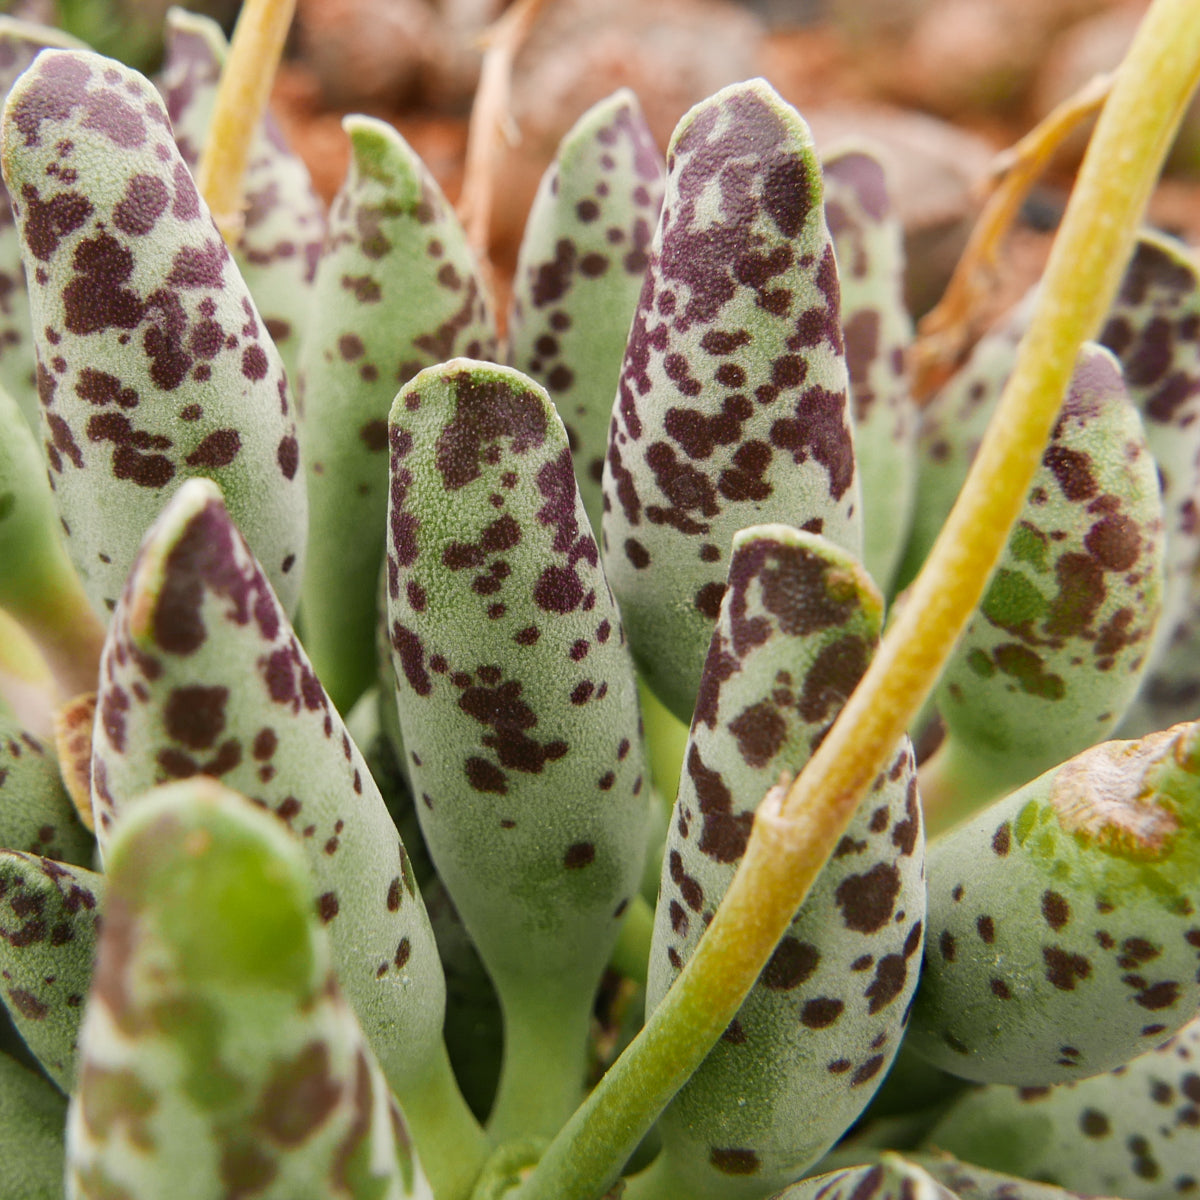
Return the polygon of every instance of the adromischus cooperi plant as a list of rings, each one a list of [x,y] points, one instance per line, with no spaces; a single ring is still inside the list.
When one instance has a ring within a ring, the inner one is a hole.
[[[90,608],[107,625],[84,776],[6,712],[0,745],[0,987],[11,1024],[0,1060],[2,1196],[519,1196],[522,1179],[646,1006],[660,1004],[729,887],[763,794],[804,767],[870,661],[897,581],[911,577],[964,474],[1012,357],[1019,312],[919,416],[904,390],[900,239],[879,162],[861,146],[817,158],[805,123],[761,80],[726,89],[684,117],[662,162],[631,94],[618,93],[579,120],[542,185],[521,250],[505,346],[462,230],[428,172],[390,126],[350,117],[351,170],[325,224],[296,160],[267,132],[254,159],[245,234],[228,252],[190,178],[225,48],[213,25],[172,13],[162,94],[123,66],[62,45],[51,30],[0,23],[8,226],[0,224],[4,395],[0,395],[0,603],[22,621]],[[1180,246],[1146,234],[1099,346],[1086,346],[1027,506],[922,729],[923,763],[903,738],[737,1016],[628,1168],[627,1198],[984,1195],[1060,1198],[1060,1187],[1133,1198],[1188,1195],[1200,1178],[1198,731],[1194,664],[1175,649],[1196,635],[1195,410],[1200,401],[1196,271]],[[503,1029],[499,1081],[478,1035]]]

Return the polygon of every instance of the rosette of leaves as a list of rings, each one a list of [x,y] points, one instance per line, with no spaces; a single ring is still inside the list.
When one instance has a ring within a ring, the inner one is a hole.
[[[651,687],[680,720],[689,720],[724,587],[732,534],[745,526],[777,520],[817,533],[857,554],[861,547],[861,527],[834,252],[823,216],[821,174],[807,125],[763,80],[728,88],[688,112],[677,127],[668,152],[666,196],[622,366],[605,468],[603,536],[606,569],[620,603],[635,657]]]
[[[83,52],[45,51],[9,92],[2,132],[5,179],[18,217],[34,322],[43,437],[69,554],[95,607],[112,611],[142,535],[172,490],[191,475],[216,478],[288,610],[294,607],[302,565],[307,507],[292,408],[282,363],[176,148],[161,99],[145,79],[114,62]]]

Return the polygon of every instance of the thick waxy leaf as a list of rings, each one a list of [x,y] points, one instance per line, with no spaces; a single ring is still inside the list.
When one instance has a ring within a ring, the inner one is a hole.
[[[105,857],[116,821],[153,784],[204,774],[221,780],[276,813],[305,847],[316,911],[330,929],[341,983],[401,1100],[444,1063],[440,1036],[445,991],[433,936],[402,845],[368,769],[306,659],[262,571],[229,518],[213,483],[193,480],[180,490],[148,533],[111,625],[103,658],[92,768],[93,804]]]
[[[897,1048],[920,961],[924,909],[923,842],[912,751],[906,740],[876,782],[737,1017],[658,1122],[665,1146],[656,1170],[676,1177],[678,1195],[764,1197],[793,1180],[840,1136],[865,1106]],[[882,600],[855,558],[820,537],[780,526],[749,528],[734,537],[728,585],[705,668],[664,860],[647,989],[647,1008],[657,1005],[694,949],[742,858],[757,803],[783,773],[800,771],[869,663],[880,628]]]
[[[957,1160],[952,1155],[944,1154],[910,1154],[906,1158],[953,1192],[961,1200],[1067,1200],[1078,1195],[1057,1187],[1014,1176],[991,1171]]]
[[[1110,734],[1131,700],[1146,662],[1161,604],[1163,584],[1162,509],[1154,463],[1112,357],[1101,348],[1085,346],[1023,512],[981,602],[945,670],[935,698],[950,733],[941,752],[949,781],[975,779],[989,796],[1022,782]]]
[[[1200,729],[1200,722],[1130,742],[1109,742],[1093,748],[986,809],[973,820],[932,843],[928,867],[930,945],[907,1044],[946,1070],[973,1080],[1033,1086],[1095,1075],[1140,1054],[1189,1021],[1200,1007],[1200,932],[1195,915],[1200,906]]]
[[[338,707],[345,710],[374,679],[374,641],[377,587],[382,560],[387,500],[387,415],[398,389],[422,368],[462,354],[487,359],[496,351],[493,317],[463,230],[432,176],[400,135],[385,122],[354,116],[344,122],[351,144],[351,169],[331,209],[327,242],[316,276],[313,327],[305,342],[301,363],[308,483],[312,504],[308,568],[304,592],[306,644]]]
[[[514,279],[512,309],[508,324],[509,362],[547,387],[568,430],[580,490],[593,529],[599,536],[602,504],[601,482],[613,402],[626,341],[647,266],[647,251],[662,204],[664,165],[636,98],[624,89],[586,112],[563,140],[556,159],[543,178],[526,224]]]
[[[77,1045],[84,1000],[90,988],[103,892],[102,875],[45,858],[4,850],[0,852],[0,996],[25,1041],[45,1070],[64,1092],[72,1091],[76,1081]]]
[[[245,207],[243,228],[232,254],[293,383],[296,379],[301,338],[311,305],[312,284],[324,234],[325,215],[305,164],[289,148],[275,119],[267,112],[254,142],[243,183]],[[220,26],[209,18],[174,7],[167,12],[163,70],[159,81],[180,153],[194,171],[206,140],[218,81],[229,48]]]
[[[963,1098],[933,1132],[929,1144],[985,1168],[1025,1176],[1090,1195],[1111,1195],[1133,1200],[1160,1200],[1193,1194],[1200,1183],[1200,1017],[1173,1038],[1118,1070],[1077,1083],[1050,1088],[1013,1089],[994,1084]]]
[[[0,1194],[6,1200],[61,1200],[63,1192],[64,1158],[63,1129],[66,1113],[66,1101],[45,1079],[0,1052],[0,1160],[4,1165]]]
[[[823,216],[821,175],[807,127],[766,83],[754,81],[726,89],[691,110],[678,125],[669,150],[667,192],[620,377],[605,473],[604,541],[607,570],[620,603],[636,658],[656,692],[681,720],[689,719],[722,594],[733,532],[754,524],[777,520],[821,534],[857,554],[862,542],[834,254]]]
[[[780,1192],[776,1200],[956,1200],[956,1194],[921,1167],[895,1154],[884,1154],[878,1163],[838,1170],[803,1180]],[[1018,1200],[1014,1194],[1008,1200]],[[1041,1189],[1050,1193],[1055,1189]]]
[[[913,337],[912,321],[905,306],[903,228],[892,206],[883,165],[872,152],[848,148],[824,158],[825,213],[838,261],[843,332],[855,427],[855,455],[862,488],[864,565],[885,593],[890,588],[907,538],[915,499],[917,414],[905,372],[905,352]]]
[[[34,317],[45,447],[70,555],[96,608],[113,608],[142,536],[172,491],[189,475],[218,479],[235,515],[288,608],[295,602],[304,548],[306,505],[295,427],[282,363],[174,144],[162,102],[147,80],[114,62],[89,54],[47,50],[13,88],[6,107],[2,138],[5,176],[18,215]]]
[[[434,862],[493,977],[505,1011],[511,1059],[513,1037],[558,1038],[580,1068],[591,998],[616,936],[625,906],[637,888],[645,846],[646,802],[635,682],[621,624],[576,487],[565,431],[543,389],[511,368],[459,360],[423,372],[399,394],[392,409],[388,568],[389,622],[403,735],[418,812]]]
[[[162,788],[135,806],[121,823],[109,851],[109,885],[96,974],[83,1029],[80,1080],[68,1114],[67,1191],[70,1197],[182,1198],[267,1197],[394,1198],[432,1195],[411,1149],[403,1119],[335,978],[327,931],[312,903],[312,886],[301,849],[282,824],[208,778]]]
[[[95,844],[91,835],[83,826],[62,782],[57,764],[49,748],[10,719],[0,718],[0,847],[29,853],[79,865],[91,863]]]
[[[37,430],[39,421],[34,345],[19,235],[7,188],[0,179],[0,386],[11,393],[31,427]],[[0,15],[0,106],[17,79],[44,47],[86,50],[82,43],[59,30]]]

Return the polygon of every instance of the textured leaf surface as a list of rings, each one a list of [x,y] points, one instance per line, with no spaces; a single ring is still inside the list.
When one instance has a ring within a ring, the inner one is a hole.
[[[202,774],[219,779],[277,814],[304,846],[316,909],[331,932],[341,983],[394,1085],[401,1091],[423,1077],[440,1043],[444,988],[433,936],[400,839],[360,754],[313,672],[263,572],[229,518],[213,483],[193,480],[178,492],[147,536],[111,625],[102,663],[92,770],[93,804],[106,857],[115,822],[152,785]]]
[[[1021,517],[984,595],[943,674],[935,699],[950,732],[944,753],[962,751],[985,763],[992,794],[1021,782],[1109,735],[1131,700],[1146,662],[1162,602],[1164,538],[1156,468],[1112,357],[1099,347],[1084,348]]]
[[[81,52],[46,51],[14,87],[6,107],[2,138],[6,182],[16,201],[34,320],[45,449],[70,554],[97,609],[113,608],[143,534],[174,488],[191,475],[215,477],[288,608],[296,598],[304,546],[306,504],[287,382],[277,353],[175,146],[161,99],[146,80],[114,62]]]
[[[1134,1200],[1160,1200],[1193,1194],[1200,1180],[1200,1022],[1197,1018],[1174,1038],[1116,1071],[1074,1084],[1018,1090],[993,1084],[962,1099],[934,1131],[929,1143],[985,1168],[1030,1177],[1089,1195],[1104,1194]]]
[[[208,778],[162,788],[130,810],[109,849],[109,885],[97,970],[83,1030],[80,1081],[68,1117],[68,1193],[71,1197],[204,1198],[250,1195],[291,1200],[299,1196],[395,1198],[432,1195],[412,1154],[403,1119],[334,976],[327,932],[314,908],[303,853],[282,824]]]
[[[0,1162],[4,1163],[3,1176],[0,1180],[0,1196],[5,1200],[61,1200],[63,1192],[64,1158],[63,1131],[67,1103],[48,1081],[18,1063],[7,1055],[0,1053]]]
[[[665,1158],[683,1185],[697,1196],[766,1196],[795,1178],[830,1146],[865,1106],[896,1050],[920,960],[924,909],[923,842],[912,751],[906,740],[876,782],[734,1022],[659,1120]],[[779,526],[749,528],[735,536],[728,585],[708,657],[666,848],[647,986],[647,1008],[658,1003],[696,946],[742,858],[757,802],[784,772],[798,773],[835,718],[871,659],[880,626],[882,603],[877,590],[853,557],[819,537]]]
[[[512,309],[508,324],[509,362],[547,387],[568,431],[579,487],[593,530],[600,535],[602,499],[601,482],[614,397],[626,342],[647,265],[647,250],[657,224],[663,196],[664,165],[636,98],[625,89],[589,109],[565,136],[555,160],[543,178],[526,224],[514,279]]]
[[[1131,742],[1111,742],[1095,747],[994,805],[931,845],[928,866],[930,944],[907,1044],[944,1069],[973,1080],[1033,1086],[1086,1077],[1119,1065],[1174,1033],[1200,1009],[1200,922],[1200,725],[1189,725]]]
[[[312,284],[324,234],[325,214],[304,162],[290,150],[274,117],[267,112],[253,142],[243,186],[245,207],[243,229],[232,254],[293,384],[296,378],[301,338],[311,305]],[[159,83],[180,151],[189,168],[194,171],[206,140],[218,81],[229,48],[220,26],[209,18],[174,7],[167,11],[163,68]]]
[[[956,1194],[920,1166],[893,1154],[885,1154],[879,1163],[847,1168],[803,1180],[778,1194],[777,1200],[955,1200]],[[1018,1200],[1018,1193],[1009,1194],[1008,1200]]]
[[[678,125],[669,148],[666,197],[622,367],[605,472],[606,510],[603,523],[606,568],[621,605],[635,655],[653,688],[681,720],[689,720],[724,586],[733,532],[774,519],[821,534],[857,554],[862,539],[834,254],[823,216],[821,175],[807,127],[765,82],[755,81],[726,89],[689,112]]]
[[[947,1154],[912,1154],[905,1157],[954,1193],[961,1200],[1066,1200],[1079,1194],[1050,1185],[1014,1176],[991,1171],[958,1160]]]
[[[331,209],[327,242],[315,279],[314,326],[305,342],[301,365],[308,481],[312,505],[308,569],[304,594],[307,645],[338,706],[346,708],[373,680],[376,601],[387,509],[387,418],[396,391],[423,368],[459,355],[489,359],[495,352],[494,320],[462,227],[427,169],[397,132],[382,121],[353,116],[345,121],[351,147],[350,171]]]
[[[0,977],[4,1003],[26,1044],[64,1093],[75,1088],[78,1035],[86,996],[90,988],[104,885],[103,877],[91,871],[36,856],[0,850]]]
[[[915,500],[917,415],[905,371],[905,353],[913,337],[912,320],[905,306],[903,228],[892,204],[882,163],[871,151],[847,148],[824,158],[825,213],[838,261],[843,332],[855,430],[855,455],[862,489],[863,519],[863,565],[886,593],[895,574],[907,538]]]

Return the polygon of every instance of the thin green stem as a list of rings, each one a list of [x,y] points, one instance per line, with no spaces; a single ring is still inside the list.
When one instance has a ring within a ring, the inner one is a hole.
[[[930,691],[979,598],[1019,513],[1069,380],[1080,344],[1095,333],[1118,288],[1144,207],[1200,71],[1200,7],[1192,0],[1153,0],[1101,115],[1049,261],[1032,327],[1021,345],[1013,375],[960,497],[897,623],[890,629],[873,664],[821,747],[781,801],[777,789],[762,801],[743,860],[716,915],[687,965],[639,1035],[552,1144],[517,1196],[522,1200],[599,1197],[611,1185],[638,1140],[707,1053],[738,1009],[853,815],[856,806]]]

